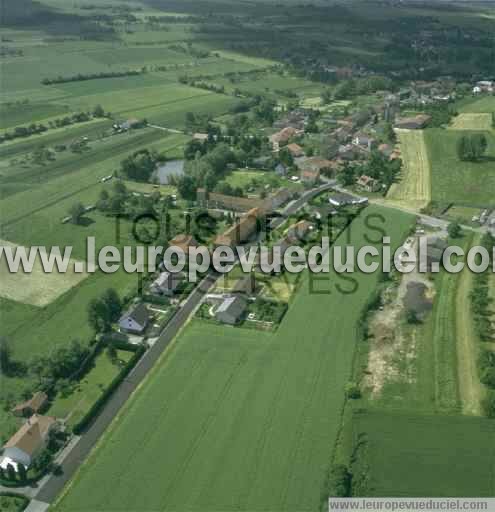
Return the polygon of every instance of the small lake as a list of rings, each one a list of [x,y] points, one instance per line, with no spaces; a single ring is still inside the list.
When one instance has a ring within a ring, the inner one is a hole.
[[[158,178],[158,183],[164,185],[168,184],[169,177],[172,175],[182,175],[184,168],[184,160],[172,160],[166,162],[158,167],[153,175]]]

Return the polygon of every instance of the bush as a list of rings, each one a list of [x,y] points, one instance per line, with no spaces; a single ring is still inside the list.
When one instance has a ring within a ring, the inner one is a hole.
[[[495,391],[490,391],[484,399],[483,398],[482,405],[483,409],[487,417],[491,418],[495,418]]]
[[[348,470],[346,466],[342,465],[334,465],[330,472],[329,478],[329,482],[328,497],[349,497],[351,493],[351,489],[352,477]]]
[[[361,398],[361,391],[358,383],[354,382],[350,382],[346,385],[345,389],[345,393],[347,398],[350,399],[357,399]]]

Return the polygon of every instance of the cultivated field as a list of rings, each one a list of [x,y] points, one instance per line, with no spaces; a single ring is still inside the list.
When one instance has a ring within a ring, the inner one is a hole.
[[[386,198],[403,205],[418,210],[428,204],[431,199],[431,170],[425,140],[425,132],[421,130],[398,130],[397,132],[403,163],[403,167],[402,174],[398,183],[393,184],[388,193]]]
[[[56,511],[141,509],[156,510],[255,510],[318,511],[335,438],[340,426],[345,384],[350,377],[356,340],[356,322],[377,281],[377,275],[358,274],[354,284],[333,276],[321,279],[310,288],[309,277],[305,279],[276,334],[208,325],[195,320],[178,338],[172,351],[165,356],[110,428],[56,506]],[[385,230],[397,244],[410,227],[411,218],[405,214],[370,207],[365,213],[383,214]],[[365,243],[364,218],[358,218],[351,228],[351,238],[359,245]]]
[[[352,467],[353,472],[354,496],[383,496],[414,497],[419,496],[456,497],[493,497],[495,492],[495,476],[493,472],[493,462],[495,458],[495,424],[492,420],[455,416],[424,416],[371,410],[353,414],[353,435],[356,459]]]
[[[465,130],[488,131],[492,130],[492,117],[491,113],[462,113],[455,117],[452,122],[450,129],[457,130]]]
[[[74,265],[77,261],[72,258],[69,264],[67,272],[63,273],[55,271],[45,274],[38,255],[32,273],[24,272],[20,270],[15,273],[10,273],[4,254],[0,260],[0,297],[10,300],[32,305],[35,306],[45,306],[75,286],[76,286],[87,277],[87,273],[78,273],[74,272]],[[8,248],[12,251],[16,250],[16,245],[4,240],[0,240],[0,246]],[[63,248],[61,252],[63,255]]]

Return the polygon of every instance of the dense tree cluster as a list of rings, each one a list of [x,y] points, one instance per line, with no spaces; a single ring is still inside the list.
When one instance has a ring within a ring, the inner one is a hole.
[[[488,143],[485,135],[480,133],[473,134],[468,134],[461,136],[457,142],[457,156],[462,161],[477,162],[482,158],[486,151]]]
[[[96,332],[106,332],[110,330],[111,324],[118,320],[120,316],[122,308],[122,304],[118,295],[114,289],[111,288],[106,290],[99,300],[95,298],[91,300],[88,306],[88,320],[90,324]]]
[[[121,162],[120,172],[125,178],[136,181],[147,182],[149,181],[156,167],[158,160],[158,156],[156,152],[147,149],[143,149],[135,152]]]

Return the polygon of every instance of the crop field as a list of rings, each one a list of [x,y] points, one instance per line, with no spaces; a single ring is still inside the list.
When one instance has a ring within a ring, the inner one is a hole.
[[[394,183],[387,194],[387,199],[399,202],[418,210],[429,203],[431,199],[431,173],[430,164],[425,141],[425,132],[421,130],[401,130],[397,132],[403,161],[403,168],[399,183]]]
[[[87,273],[74,273],[74,266],[76,261],[71,259],[67,272],[64,273],[56,272],[45,273],[38,258],[31,273],[21,271],[14,274],[9,271],[6,261],[4,256],[0,261],[0,297],[19,302],[36,306],[45,306],[78,284],[87,277]],[[4,240],[0,240],[0,246],[3,248],[8,248],[13,251],[19,247]]]
[[[492,130],[492,117],[491,113],[462,113],[455,117],[449,129],[458,130],[465,130],[488,131]]]
[[[154,510],[319,510],[320,497],[341,417],[345,384],[350,376],[356,340],[356,322],[377,281],[376,275],[356,275],[355,292],[345,294],[345,308],[337,315],[333,314],[344,300],[342,289],[350,291],[349,283],[334,276],[326,277],[316,285],[321,293],[314,293],[306,277],[276,334],[214,326],[196,320],[186,328],[146,381],[113,424],[55,507],[56,511],[145,509]],[[372,207],[365,212],[383,215],[385,229],[397,245],[411,225],[411,216]],[[351,238],[359,245],[364,243],[364,218],[357,218],[351,229]],[[310,336],[305,335],[317,321],[320,328]]]
[[[430,129],[425,131],[425,136],[431,168],[432,199],[442,203],[457,203],[462,205],[486,207],[495,205],[495,174],[493,170],[495,155],[495,136],[490,133],[486,133],[488,141],[488,148],[485,156],[481,162],[461,162],[457,157],[456,145],[458,138],[462,135],[461,131]]]
[[[396,413],[370,410],[355,413],[353,419],[353,431],[354,445],[357,449],[355,462],[353,466],[353,494],[357,496],[412,497],[432,496],[441,497],[493,497],[495,492],[495,477],[492,464],[495,459],[495,422],[486,419],[455,416],[418,416],[405,413]]]

